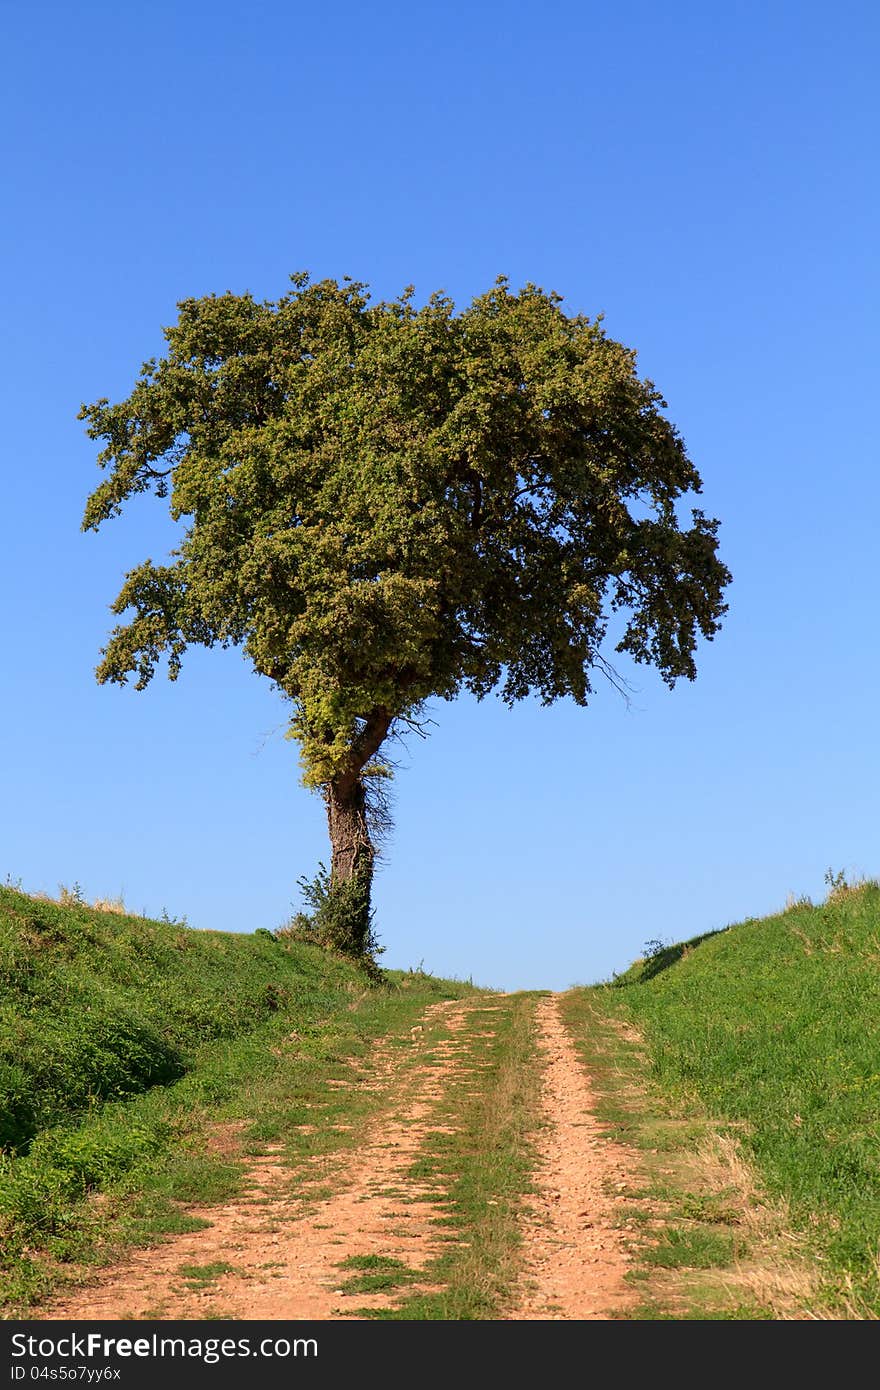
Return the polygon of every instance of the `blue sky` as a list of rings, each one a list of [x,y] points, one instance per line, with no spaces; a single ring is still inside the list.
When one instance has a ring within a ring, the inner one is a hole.
[[[231,930],[278,925],[298,902],[296,879],[328,857],[321,804],[301,788],[281,702],[235,653],[193,652],[176,687],[158,678],[144,695],[96,685],[92,674],[124,571],[168,543],[160,504],[144,499],[96,535],[79,533],[83,503],[100,475],[76,414],[81,401],[125,396],[181,298],[229,289],[277,299],[293,270],[363,279],[383,298],[414,282],[419,299],[442,287],[462,305],[502,274],[561,292],[571,312],[604,313],[607,332],[639,350],[640,369],[660,386],[704,481],[703,507],[721,519],[721,554],[735,575],[724,630],[698,653],[699,679],[669,692],[649,670],[621,668],[637,687],[629,707],[605,687],[588,710],[526,703],[510,713],[495,699],[436,704],[431,740],[413,746],[396,785],[397,829],[375,890],[387,965],[416,966],[506,988],[555,987],[609,977],[652,939],[673,940],[778,908],[790,892],[822,896],[825,869],[880,874],[878,695],[878,192],[880,13],[874,3],[578,3],[447,5],[154,4],[148,8],[84,2],[5,7],[0,89],[4,130],[2,404],[3,490],[0,604],[5,650],[0,713],[0,870],[33,891],[78,882],[89,897],[123,894],[129,907]]]

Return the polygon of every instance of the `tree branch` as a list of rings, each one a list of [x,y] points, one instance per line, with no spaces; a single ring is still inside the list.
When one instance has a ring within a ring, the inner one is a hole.
[[[396,722],[405,726],[407,732],[415,734],[423,740],[425,740],[429,737],[428,726],[432,726],[437,727],[437,722],[431,718],[420,721],[414,718],[401,715],[397,715]],[[395,731],[395,736],[402,739],[402,736],[399,732]]]
[[[392,715],[385,706],[379,706],[367,716],[363,727],[352,745],[349,762],[349,771],[342,780],[347,783],[356,779],[362,769],[377,752],[388,732],[392,721]]]

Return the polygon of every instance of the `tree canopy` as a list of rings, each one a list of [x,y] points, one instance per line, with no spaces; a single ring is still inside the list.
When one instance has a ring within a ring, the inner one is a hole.
[[[615,649],[656,668],[667,683],[695,676],[695,644],[718,631],[729,573],[717,556],[717,523],[696,509],[682,522],[679,501],[702,484],[654,384],[638,376],[634,351],[607,337],[600,320],[565,313],[560,297],[530,285],[515,293],[503,278],[461,312],[441,293],[418,308],[409,289],[394,302],[371,302],[366,285],[297,275],[289,292],[273,303],[230,293],[182,301],[162,359],[146,361],[129,398],[115,405],[103,398],[81,410],[106,475],[88,500],[83,528],[95,529],[135,494],[153,490],[182,524],[181,541],[162,564],[148,559],[129,572],[112,610],[126,619],[112,632],[97,672],[99,681],[149,683],[162,656],[173,680],[189,644],[235,646],[290,699],[306,782],[327,796],[336,879],[348,879],[358,862],[357,846],[344,855],[333,835],[333,811],[363,792],[364,775],[387,737],[430,698],[496,691],[510,704],[533,692],[546,704],[564,696],[586,705],[596,670],[611,671],[602,647],[612,613],[625,616]],[[372,853],[365,825],[358,840],[371,873]]]

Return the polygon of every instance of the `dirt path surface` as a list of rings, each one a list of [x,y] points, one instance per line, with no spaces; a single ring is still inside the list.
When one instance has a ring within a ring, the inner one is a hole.
[[[624,1198],[615,1194],[627,1186],[628,1151],[608,1140],[593,1114],[595,1099],[586,1073],[559,1015],[559,995],[542,998],[537,1009],[540,1044],[546,1059],[544,1094],[545,1126],[538,1139],[539,1163],[536,1175],[538,1191],[524,1235],[526,1271],[524,1297],[508,1317],[517,1320],[600,1320],[638,1301],[634,1292],[624,1281],[629,1261],[620,1231],[614,1225]]]
[[[241,1194],[225,1204],[186,1209],[206,1226],[132,1255],[124,1265],[104,1270],[97,1281],[53,1301],[40,1312],[43,1319],[141,1319],[327,1320],[363,1316],[362,1310],[394,1306],[396,1290],[347,1294],[341,1286],[358,1271],[342,1262],[375,1258],[403,1262],[411,1272],[422,1270],[452,1236],[437,1220],[442,1192],[411,1177],[409,1170],[430,1134],[450,1133],[448,1113],[440,1120],[443,1098],[453,1081],[479,1090],[482,1064],[472,1042],[493,1033],[478,1032],[501,1006],[483,998],[432,1005],[408,1038],[389,1039],[377,1048],[359,1085],[375,1095],[375,1107],[354,1149],[316,1156],[294,1169],[287,1166],[283,1146],[268,1146],[248,1171]],[[636,1299],[623,1280],[628,1259],[614,1221],[627,1175],[626,1151],[608,1141],[592,1113],[595,1098],[560,1017],[558,995],[537,1002],[538,1038],[545,1065],[544,1094],[545,1127],[539,1134],[538,1190],[525,1228],[523,1295],[507,1319],[602,1319]],[[429,1274],[423,1284],[408,1282],[407,1292],[429,1291]]]
[[[373,1088],[387,1095],[355,1154],[315,1159],[314,1170],[292,1184],[279,1152],[271,1150],[249,1171],[245,1192],[227,1205],[187,1209],[210,1224],[208,1228],[176,1237],[160,1246],[135,1254],[126,1266],[105,1272],[102,1282],[49,1305],[43,1315],[47,1319],[199,1319],[211,1316],[238,1319],[340,1319],[348,1315],[340,1285],[352,1272],[338,1269],[345,1258],[376,1255],[405,1261],[410,1268],[420,1269],[436,1251],[437,1227],[431,1224],[433,1192],[405,1175],[423,1140],[433,1129],[429,1117],[457,1061],[456,1039],[469,1005],[451,1002],[430,1006],[423,1025],[412,1029],[412,1047],[424,1049],[423,1033],[439,1020],[449,1035],[433,1043],[424,1062],[415,1063],[398,1049],[381,1051],[375,1058]],[[387,1304],[388,1296],[360,1294],[348,1301],[361,1308]],[[186,1272],[193,1269],[207,1270],[213,1263],[232,1267],[207,1281]]]

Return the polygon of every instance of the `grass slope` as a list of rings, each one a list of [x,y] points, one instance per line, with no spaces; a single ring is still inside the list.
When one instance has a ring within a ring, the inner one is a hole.
[[[203,1043],[248,1032],[279,1009],[294,1003],[321,1005],[357,979],[357,972],[304,947],[283,949],[269,933],[245,935],[193,930],[181,926],[34,899],[9,889],[0,889],[0,1147],[12,1152],[25,1150],[40,1130],[111,1099],[121,1099],[184,1076]]]
[[[335,1122],[340,1096],[327,1082],[346,1077],[352,1061],[367,1051],[373,1038],[405,1029],[430,1000],[471,992],[469,986],[391,972],[385,988],[370,987],[358,968],[309,945],[275,940],[270,933],[238,934],[197,931],[178,925],[34,899],[10,889],[1,889],[0,911],[0,1305],[13,1317],[45,1296],[71,1268],[114,1258],[122,1243],[147,1244],[167,1232],[194,1228],[184,1205],[219,1200],[238,1189],[247,1155],[269,1140],[285,1140],[295,1151],[334,1149],[348,1141]],[[204,1138],[218,1123],[238,1136],[218,1154]]]
[[[869,883],[854,887],[839,885],[822,906],[799,904],[774,917],[744,923],[678,947],[664,947],[600,990],[603,1008],[636,1025],[646,1040],[654,1076],[666,1093],[696,1096],[719,1120],[732,1122],[771,1196],[786,1203],[794,1226],[806,1236],[826,1275],[824,1295],[846,1315],[880,1316],[878,1253],[880,1246],[880,885]]]

